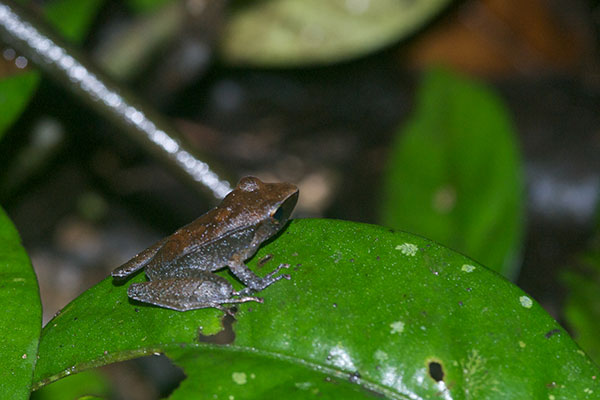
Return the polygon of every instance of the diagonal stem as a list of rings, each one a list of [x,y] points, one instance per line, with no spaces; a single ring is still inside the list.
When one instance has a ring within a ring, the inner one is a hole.
[[[196,157],[190,147],[170,125],[138,99],[99,73],[74,50],[65,44],[40,23],[34,22],[26,12],[10,1],[0,1],[0,37],[7,43],[29,58],[48,75],[69,89],[77,96],[91,105],[94,109],[108,117],[117,125],[172,169],[183,175],[197,187],[198,183],[216,199],[222,199],[231,189],[229,182],[221,178],[209,164]]]

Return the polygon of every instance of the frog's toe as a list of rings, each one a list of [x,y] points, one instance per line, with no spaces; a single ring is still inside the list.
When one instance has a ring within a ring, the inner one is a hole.
[[[251,291],[247,288],[235,293],[234,291],[233,296],[237,296],[239,297],[235,299],[231,299],[231,303],[240,303],[252,301],[260,303],[264,303],[264,299],[259,297],[251,296],[248,295]]]

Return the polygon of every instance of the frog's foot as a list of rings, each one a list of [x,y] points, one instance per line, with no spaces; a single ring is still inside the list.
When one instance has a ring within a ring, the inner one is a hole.
[[[291,279],[290,274],[283,274],[277,275],[281,269],[290,267],[290,264],[280,264],[277,268],[263,277],[262,278],[255,275],[249,279],[243,281],[248,287],[239,292],[240,295],[248,295],[262,290],[276,282],[282,279],[286,279],[287,280]]]
[[[231,298],[226,304],[242,303],[246,302],[253,301],[260,303],[264,302],[263,298],[256,297],[252,296],[242,296],[240,292],[233,292],[232,295],[241,297],[237,298]],[[220,304],[215,304],[210,307],[216,308],[231,316],[235,316],[234,310],[236,309],[232,307],[228,308]]]
[[[202,278],[170,279],[158,280],[132,284],[128,289],[128,296],[135,300],[178,311],[184,311],[205,308],[216,308],[229,313],[222,305],[254,301],[262,303],[262,299],[233,291],[230,283],[225,279],[215,275],[211,275]]]
[[[287,269],[290,267],[290,264],[280,264],[275,270],[269,273],[264,277],[263,276],[262,281],[268,281],[269,283],[265,286],[263,288],[268,286],[273,283],[281,279],[291,280],[291,276],[288,274],[283,274],[275,276],[280,270],[284,268]]]

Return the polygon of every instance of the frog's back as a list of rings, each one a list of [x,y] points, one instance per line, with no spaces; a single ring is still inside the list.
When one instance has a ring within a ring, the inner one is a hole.
[[[244,256],[245,251],[250,248],[254,234],[255,227],[237,224],[235,218],[231,219],[231,213],[226,209],[215,208],[194,221],[178,230],[170,236],[166,240],[151,262],[146,265],[146,273],[151,279],[173,277],[183,277],[193,275],[195,271],[212,271],[223,268],[236,255]]]
[[[212,209],[188,224],[182,227],[172,234],[168,239],[169,242],[173,241],[178,243],[178,249],[180,253],[187,253],[200,247],[204,247],[226,235],[236,228],[231,226],[231,211],[227,209],[218,207]]]

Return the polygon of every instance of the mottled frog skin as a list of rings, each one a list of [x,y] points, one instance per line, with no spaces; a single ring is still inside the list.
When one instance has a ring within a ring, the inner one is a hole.
[[[131,284],[128,290],[128,297],[139,301],[180,311],[211,307],[227,311],[222,305],[252,301],[262,302],[262,299],[250,295],[263,289],[283,278],[290,279],[289,275],[277,273],[283,268],[289,268],[288,264],[281,264],[275,270],[263,277],[258,277],[243,262],[254,255],[261,243],[273,236],[285,225],[297,202],[299,191],[295,185],[288,183],[264,183],[255,177],[245,177],[224,199],[221,204],[187,225],[143,251],[113,271],[112,276],[120,280],[145,267],[147,282]],[[227,280],[212,272],[227,267],[247,287],[237,293]]]

